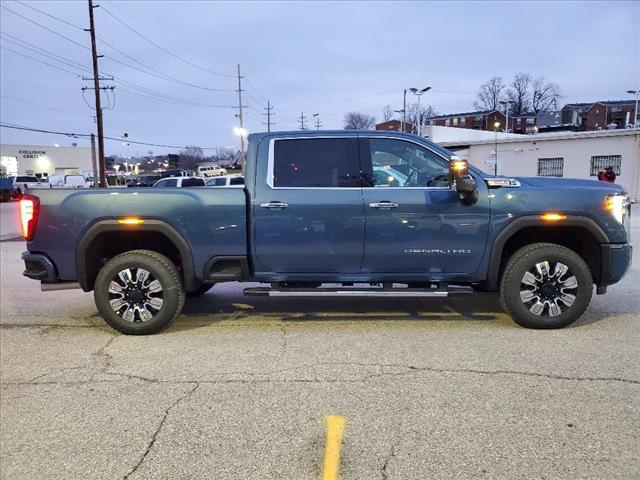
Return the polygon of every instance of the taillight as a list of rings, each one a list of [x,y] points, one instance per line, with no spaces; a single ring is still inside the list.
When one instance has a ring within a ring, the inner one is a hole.
[[[34,235],[37,221],[39,206],[39,202],[36,197],[24,196],[20,201],[20,211],[23,236],[26,241],[31,241]]]

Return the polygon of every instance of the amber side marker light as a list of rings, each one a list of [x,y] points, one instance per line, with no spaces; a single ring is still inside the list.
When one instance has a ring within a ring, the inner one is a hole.
[[[456,170],[457,171],[463,171],[467,169],[469,164],[465,161],[461,160],[454,160],[452,164],[452,169]]]
[[[555,222],[565,220],[567,219],[567,216],[562,214],[549,212],[551,213],[545,213],[540,216],[540,217],[543,221],[550,222]]]
[[[126,225],[136,225],[143,224],[144,220],[139,218],[131,217],[127,217],[127,218],[120,219],[117,221],[121,224]]]

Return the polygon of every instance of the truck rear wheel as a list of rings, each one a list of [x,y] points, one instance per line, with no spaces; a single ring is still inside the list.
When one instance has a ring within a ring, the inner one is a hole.
[[[168,258],[156,252],[145,250],[136,250],[120,254],[108,261],[98,273],[94,287],[94,297],[99,313],[112,328],[129,335],[143,335],[156,333],[165,328],[181,313],[185,300],[185,293],[177,270]]]
[[[528,328],[546,329],[561,328],[572,323],[582,315],[591,301],[593,290],[593,280],[589,267],[577,253],[563,246],[547,243],[536,243],[522,248],[512,255],[505,268],[500,285],[500,302],[505,309],[519,325]]]

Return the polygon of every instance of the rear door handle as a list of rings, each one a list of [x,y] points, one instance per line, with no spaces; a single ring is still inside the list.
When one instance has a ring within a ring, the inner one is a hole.
[[[288,207],[288,204],[286,203],[276,201],[272,201],[272,202],[265,203],[261,203],[260,206],[261,208],[276,209],[283,209]]]
[[[369,204],[369,207],[381,209],[387,209],[396,208],[400,205],[397,203],[386,201],[382,201],[380,202],[374,202]]]

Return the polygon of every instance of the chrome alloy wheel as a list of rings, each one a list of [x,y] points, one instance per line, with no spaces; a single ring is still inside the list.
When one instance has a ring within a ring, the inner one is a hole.
[[[561,314],[572,306],[576,299],[576,294],[578,287],[578,281],[566,265],[560,262],[556,263],[552,272],[550,263],[546,261],[538,263],[523,275],[521,282],[520,298],[530,312],[538,316],[554,317]]]
[[[109,287],[109,303],[118,316],[129,322],[143,322],[151,320],[162,307],[163,303],[163,288],[160,282],[149,271],[142,268],[131,268],[120,271],[111,281]]]

